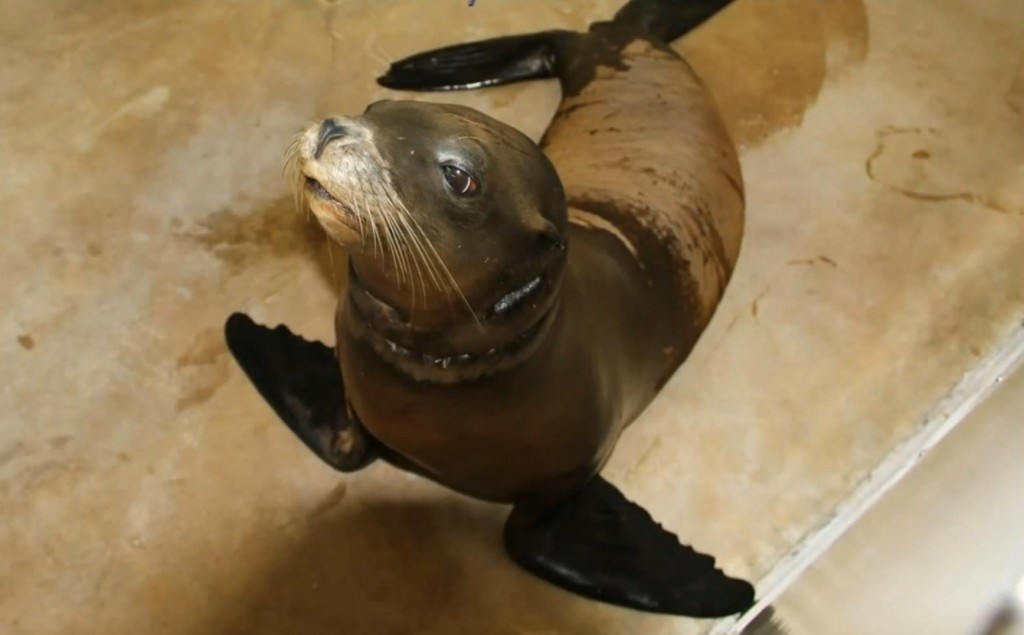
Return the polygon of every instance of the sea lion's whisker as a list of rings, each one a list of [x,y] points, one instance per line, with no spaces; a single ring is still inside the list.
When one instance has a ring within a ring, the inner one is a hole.
[[[405,206],[401,206],[387,190],[383,190],[382,195],[387,204],[385,207],[388,219],[392,223],[395,232],[398,237],[402,237],[404,228],[399,221],[402,217],[402,210]],[[412,284],[411,270],[409,266],[407,251],[401,247],[407,242],[399,240],[396,253],[401,263],[404,274],[409,276],[409,283]]]
[[[427,301],[427,294],[426,283],[423,277],[423,267],[428,267],[428,274],[436,286],[439,286],[436,274],[431,268],[420,240],[410,225],[407,214],[401,214],[399,219],[405,229],[405,235],[407,240],[407,244],[411,246],[412,262],[416,269],[423,294],[424,303]],[[411,289],[412,299],[415,307],[416,292],[415,284],[413,284]]]
[[[356,217],[359,230],[360,240],[360,245],[365,245],[366,241],[364,223],[362,215],[357,213],[352,214]]]
[[[395,253],[393,226],[386,206],[381,204],[381,199],[377,190],[372,185],[368,187],[362,187],[361,193],[369,208],[373,210],[380,223],[384,242],[384,248],[379,256],[381,260],[391,259],[396,279],[401,280],[398,260]],[[374,183],[366,179],[365,183]]]
[[[376,187],[373,193],[384,203],[380,205],[381,215],[385,222],[387,230],[391,238],[391,256],[394,262],[396,270],[396,276],[400,284],[405,280],[406,270],[407,264],[404,259],[404,253],[401,248],[400,233],[400,229],[395,219],[396,213],[393,202]]]
[[[310,208],[306,202],[303,186],[305,181],[298,164],[298,154],[294,153],[289,159],[287,163],[288,175],[291,185],[293,204],[295,211],[300,213],[304,213],[306,222],[311,222],[311,213]]]
[[[407,239],[405,233],[405,228],[398,222],[396,217],[395,222],[395,228],[397,239],[397,252],[401,261],[404,274],[410,287],[413,282],[412,271],[409,260],[409,255],[407,243]]]
[[[350,198],[345,202],[338,201],[339,203],[344,209],[347,215],[355,218],[358,227],[358,231],[361,245],[365,245],[366,239],[363,214],[359,212],[356,208],[355,202]]]
[[[384,254],[384,248],[380,234],[379,223],[379,213],[375,213],[376,211],[375,206],[369,204],[367,193],[366,194],[364,183],[372,183],[372,175],[364,173],[365,169],[357,169],[356,179],[354,184],[359,194],[359,201],[361,213],[366,215],[372,231],[374,240],[374,256],[378,258],[382,258]]]
[[[365,201],[360,190],[360,196],[354,200],[354,205],[357,209],[356,214],[360,216],[366,216],[371,232],[374,246],[373,248],[375,257],[378,257],[383,251],[377,225],[376,215],[372,213],[371,209],[365,205]]]
[[[328,259],[330,264],[331,274],[335,289],[335,294],[340,294],[340,286],[338,282],[337,275],[332,246],[333,241],[328,235],[326,243],[327,245]]]
[[[382,207],[380,210],[384,223],[386,242],[388,249],[386,256],[392,260],[392,265],[395,272],[395,276],[400,285],[403,280],[403,272],[399,255],[400,251],[398,245],[398,241],[395,235],[395,229],[390,212],[386,207]]]
[[[378,258],[383,257],[384,251],[383,243],[377,221],[371,218],[371,224],[370,225],[373,233],[374,247],[374,256]],[[364,208],[368,213],[370,208]],[[374,214],[370,213],[371,217],[375,216]]]
[[[439,272],[436,266],[432,266],[435,273],[433,279],[438,291],[442,292],[451,304],[452,298],[450,294],[454,291],[473,317],[473,322],[480,326],[479,319],[449,268],[436,250],[420,224],[406,206],[399,201],[392,199],[393,187],[387,189],[385,198],[393,208],[397,211],[399,216],[410,220],[422,239],[417,242],[424,257],[424,263],[431,263],[433,259],[441,270]],[[441,283],[441,272],[446,280],[446,288]],[[429,253],[423,248],[425,244],[429,249]],[[411,236],[415,236],[415,232],[411,232]],[[424,289],[424,299],[426,299],[426,293]]]
[[[298,158],[298,149],[301,138],[297,138],[291,142],[284,152],[284,161],[282,167],[282,175],[290,174],[291,170],[295,168]]]
[[[393,254],[394,250],[392,246],[392,229],[388,221],[385,209],[375,201],[371,205],[380,220],[384,245],[384,249],[380,255],[381,260],[387,260],[390,254],[395,274],[397,280],[399,278],[397,260]]]
[[[435,248],[415,218],[410,213],[409,217],[415,225],[425,240],[426,243],[441,269],[447,278],[451,287],[462,301],[477,325],[482,327],[481,322],[444,261]]]
[[[439,273],[430,256],[424,247],[424,242],[429,242],[429,240],[420,226],[404,206],[402,206],[403,211],[402,219],[409,228],[409,235],[413,241],[420,259],[426,268],[432,282],[437,290],[442,292],[450,299],[450,291],[444,287]],[[426,285],[423,284],[424,301],[426,302],[427,298],[427,292]]]
[[[416,300],[416,279],[413,275],[413,268],[414,268],[422,286],[423,279],[420,265],[410,244],[410,230],[407,222],[401,214],[396,214],[395,218],[397,227],[399,231],[400,244],[399,246],[409,280],[411,304],[411,314],[415,316]]]
[[[423,246],[423,242],[412,227],[409,228],[409,234],[415,248],[416,262],[421,263],[434,287],[440,291],[445,292],[436,267],[433,263]],[[421,272],[421,286],[424,302],[428,299],[428,291],[426,283],[422,278]],[[403,219],[408,226],[409,222],[407,219]]]

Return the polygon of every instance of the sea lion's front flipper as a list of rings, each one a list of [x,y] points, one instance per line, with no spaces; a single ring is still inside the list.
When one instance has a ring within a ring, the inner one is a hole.
[[[309,342],[282,325],[271,329],[256,323],[243,313],[233,313],[224,325],[228,348],[259,393],[283,421],[309,449],[329,465],[340,471],[349,472],[360,469],[376,458],[372,440],[348,412],[341,373],[332,349],[319,342]]]
[[[539,511],[516,505],[505,525],[505,544],[510,556],[523,568],[564,589],[590,598],[639,610],[695,617],[722,617],[743,611],[753,605],[754,589],[748,582],[729,577],[716,567],[714,558],[680,544],[675,536],[658,525],[645,510],[628,500],[612,485],[596,475],[586,487],[555,507]]]

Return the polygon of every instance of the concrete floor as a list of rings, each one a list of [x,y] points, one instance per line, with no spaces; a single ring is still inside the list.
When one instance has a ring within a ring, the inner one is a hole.
[[[788,635],[861,635],[865,634],[934,635],[1019,635],[1024,632],[1024,463],[1024,367],[1007,376],[995,392],[943,439],[931,453],[817,559],[773,605],[774,613],[786,626]]]
[[[320,231],[292,208],[280,164],[291,135],[312,118],[360,111],[372,99],[400,96],[373,83],[390,59],[444,43],[552,27],[578,28],[612,14],[620,2],[534,0],[431,3],[403,0],[0,1],[0,208],[5,211],[0,292],[9,302],[0,319],[0,510],[0,631],[17,634],[238,633],[708,633],[715,623],[640,614],[587,602],[552,589],[512,567],[499,549],[504,509],[467,500],[383,466],[343,479],[316,461],[274,418],[230,361],[220,336],[223,317],[237,308],[330,342],[336,276]],[[959,384],[985,360],[1005,358],[1024,318],[1024,6],[1017,0],[937,0],[927,3],[849,0],[741,0],[678,45],[705,79],[740,144],[750,212],[744,253],[724,304],[688,364],[623,440],[606,474],[668,526],[771,596],[819,537],[848,520],[898,461],[911,461],[987,377]],[[470,104],[539,138],[560,96],[556,84],[544,82],[460,94],[412,96]]]

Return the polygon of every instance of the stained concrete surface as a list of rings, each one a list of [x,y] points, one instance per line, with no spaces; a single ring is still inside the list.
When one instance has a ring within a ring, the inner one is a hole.
[[[0,631],[15,633],[612,633],[706,633],[714,623],[633,613],[571,597],[517,571],[499,550],[504,509],[465,499],[384,466],[341,478],[317,462],[274,418],[228,358],[219,332],[225,315],[237,308],[330,342],[334,290],[344,283],[340,253],[329,253],[320,232],[292,208],[280,164],[291,135],[311,119],[359,111],[372,99],[398,96],[470,104],[539,138],[560,96],[552,81],[445,95],[400,95],[372,83],[390,59],[444,43],[551,27],[579,28],[613,13],[619,2],[535,0],[425,3],[412,0],[183,0],[177,3],[49,0],[35,3],[0,2],[0,201],[6,222],[0,258],[7,309],[0,319],[0,510]],[[725,301],[690,361],[623,440],[606,474],[670,528],[767,592],[785,558],[828,523],[894,448],[922,433],[934,405],[980,360],[999,351],[1024,315],[1024,5],[1014,0],[903,2],[844,0],[741,0],[678,44],[714,93],[741,148],[749,212],[744,253]]]

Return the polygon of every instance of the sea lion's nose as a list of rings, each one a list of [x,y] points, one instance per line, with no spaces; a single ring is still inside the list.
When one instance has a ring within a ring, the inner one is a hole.
[[[324,149],[331,141],[346,136],[347,130],[336,119],[327,119],[322,122],[319,132],[316,149],[314,153],[314,158],[319,159]]]

